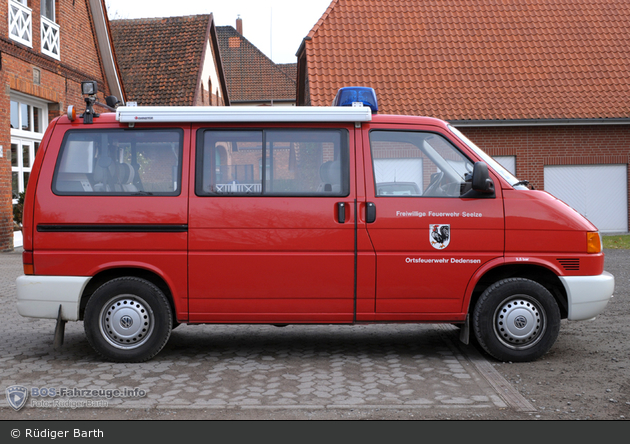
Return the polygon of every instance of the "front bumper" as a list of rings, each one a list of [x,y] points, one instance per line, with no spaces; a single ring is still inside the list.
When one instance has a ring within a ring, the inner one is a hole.
[[[19,314],[26,317],[57,319],[60,304],[62,308],[61,316],[62,320],[71,321],[79,320],[80,300],[86,285],[90,277],[24,275],[17,278],[16,282],[17,288],[17,305]]]
[[[566,290],[568,298],[568,320],[574,321],[591,319],[602,312],[608,303],[614,292],[614,276],[605,271],[600,275],[594,276],[559,276]]]

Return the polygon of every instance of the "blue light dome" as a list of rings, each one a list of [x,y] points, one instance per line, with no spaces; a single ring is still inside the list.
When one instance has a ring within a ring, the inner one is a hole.
[[[359,104],[370,107],[374,115],[378,112],[378,107],[375,89],[368,87],[363,87],[354,86],[350,87],[344,87],[339,89],[331,106],[361,106]]]

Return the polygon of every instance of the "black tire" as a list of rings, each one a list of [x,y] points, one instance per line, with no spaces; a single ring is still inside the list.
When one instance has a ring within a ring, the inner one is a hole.
[[[525,362],[536,360],[547,352],[555,342],[559,334],[561,315],[557,302],[546,288],[534,281],[521,278],[509,278],[497,282],[486,289],[480,297],[475,306],[472,321],[474,334],[479,344],[488,354],[501,361]]]
[[[168,341],[172,328],[172,312],[168,301],[160,289],[149,281],[134,277],[121,277],[107,282],[99,287],[90,298],[86,306],[84,320],[84,329],[89,343],[99,354],[108,360],[116,362],[144,362],[155,356]]]

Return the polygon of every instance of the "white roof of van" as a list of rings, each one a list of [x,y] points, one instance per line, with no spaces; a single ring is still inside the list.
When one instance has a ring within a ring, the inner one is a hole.
[[[263,107],[247,106],[239,107],[181,106],[148,106],[144,107],[125,106],[116,108],[116,120],[122,123],[161,122],[366,122],[372,119],[371,109],[367,107],[356,106],[350,107]]]

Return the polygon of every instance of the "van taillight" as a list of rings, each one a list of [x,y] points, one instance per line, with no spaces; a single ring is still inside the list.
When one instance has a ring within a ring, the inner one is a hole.
[[[33,275],[34,273],[33,253],[34,252],[25,250],[22,254],[24,274],[27,275]]]

